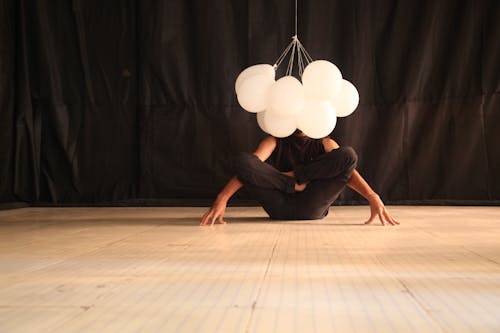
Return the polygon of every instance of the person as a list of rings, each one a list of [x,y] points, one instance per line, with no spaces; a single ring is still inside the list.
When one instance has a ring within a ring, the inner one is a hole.
[[[389,213],[380,198],[362,177],[356,169],[357,155],[352,147],[340,147],[330,136],[322,139],[311,139],[298,130],[293,134],[285,138],[267,137],[261,141],[254,153],[239,153],[233,161],[234,176],[230,179],[223,189],[218,195],[210,209],[201,218],[200,225],[212,225],[217,221],[222,224],[226,223],[224,216],[227,204],[232,195],[244,186],[252,197],[258,201],[271,219],[286,220],[301,220],[322,219],[328,214],[329,208],[346,186],[350,187],[367,199],[370,205],[370,217],[364,224],[371,224],[378,218],[383,225],[396,225],[400,224]]]

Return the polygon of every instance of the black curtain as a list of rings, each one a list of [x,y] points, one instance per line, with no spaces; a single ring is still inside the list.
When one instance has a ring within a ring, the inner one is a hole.
[[[79,0],[0,0],[0,202],[24,201],[35,205],[46,204],[171,203],[178,199],[185,203],[205,202],[219,191],[231,175],[229,159],[237,151],[252,151],[264,134],[258,128],[255,116],[242,110],[235,99],[234,81],[241,70],[256,63],[274,63],[294,33],[294,0],[115,1]],[[500,94],[500,0],[381,1],[306,1],[298,0],[298,35],[313,59],[326,59],[336,63],[346,79],[354,83],[360,94],[360,104],[354,115],[339,120],[331,136],[342,145],[351,145],[358,151],[360,172],[387,202],[416,203],[498,204],[500,199]],[[344,202],[356,202],[362,198],[347,190],[340,199]],[[245,200],[244,191],[237,196]]]

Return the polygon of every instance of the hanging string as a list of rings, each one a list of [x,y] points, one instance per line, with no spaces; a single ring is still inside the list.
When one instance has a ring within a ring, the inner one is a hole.
[[[295,35],[293,38],[293,46],[292,51],[289,62],[287,70],[287,75],[292,75],[294,61],[294,57],[297,45],[297,38]]]
[[[297,0],[295,0],[295,36],[299,35],[298,34],[297,23],[298,20],[297,19]]]
[[[277,69],[288,53],[292,47],[294,43],[293,39],[292,41],[285,49],[280,56],[275,62],[274,66],[275,70]]]
[[[300,44],[299,46],[301,50],[305,56],[307,60],[308,63],[313,61],[312,57],[310,56],[303,45],[299,42]]]
[[[299,77],[301,77],[305,67],[311,62],[313,61],[312,57],[308,53],[298,38],[298,17],[297,4],[298,0],[295,0],[295,34],[292,38],[292,40],[278,58],[273,66],[276,72],[277,69],[289,53],[291,52],[286,71],[286,75],[292,75],[295,58],[295,54],[297,51],[297,59],[298,71]]]
[[[302,52],[300,52],[300,46],[298,49],[297,56],[298,54],[297,60],[299,71],[299,77],[303,76],[302,75],[303,69],[303,65]]]
[[[299,72],[299,76],[302,77],[302,75],[304,68],[304,59],[303,53],[301,50],[301,44],[299,40],[298,45],[298,62]]]

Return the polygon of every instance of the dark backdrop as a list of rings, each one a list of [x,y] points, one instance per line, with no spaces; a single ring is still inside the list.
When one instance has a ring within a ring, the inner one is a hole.
[[[2,202],[26,201],[33,204],[130,203],[169,203],[174,197],[189,202],[213,197],[231,175],[227,158],[237,151],[254,149],[264,135],[258,128],[254,115],[243,111],[237,104],[233,87],[235,78],[242,69],[256,63],[273,63],[293,35],[293,0],[214,0],[196,1],[174,0],[128,0],[112,1],[90,0],[0,0],[0,198]],[[313,1],[299,0],[299,37],[314,59],[327,59],[337,64],[344,76],[358,88],[361,98],[359,108],[352,116],[340,120],[331,136],[341,144],[354,146],[360,156],[359,170],[386,201],[416,203],[497,203],[500,198],[500,61],[500,1],[388,1]],[[345,202],[361,199],[351,191],[346,191],[341,199]]]

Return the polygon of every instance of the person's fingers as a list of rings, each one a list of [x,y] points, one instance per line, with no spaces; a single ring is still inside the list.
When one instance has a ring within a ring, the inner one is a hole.
[[[385,226],[385,222],[386,222],[384,218],[383,213],[379,212],[378,215],[379,219],[381,222],[383,226]]]
[[[395,225],[399,225],[401,223],[398,221],[394,218],[388,213],[387,213],[388,215]]]
[[[394,225],[399,225],[400,223],[391,216],[390,217],[390,218]]]
[[[226,224],[226,221],[224,220],[222,214],[219,218],[219,223],[222,224]]]
[[[211,224],[209,225],[213,226],[218,217],[218,214],[214,213],[211,219]]]
[[[384,209],[384,212],[387,218],[391,223],[393,225],[399,225],[400,223],[392,217],[386,209]]]
[[[205,225],[210,215],[210,211],[206,213],[205,213],[201,220],[200,225]]]
[[[384,208],[383,215],[384,216],[386,223],[387,221],[390,225],[394,225],[394,223],[391,218],[387,211]]]
[[[364,224],[371,224],[375,219],[376,218],[376,214],[374,214],[372,213],[370,217]]]

